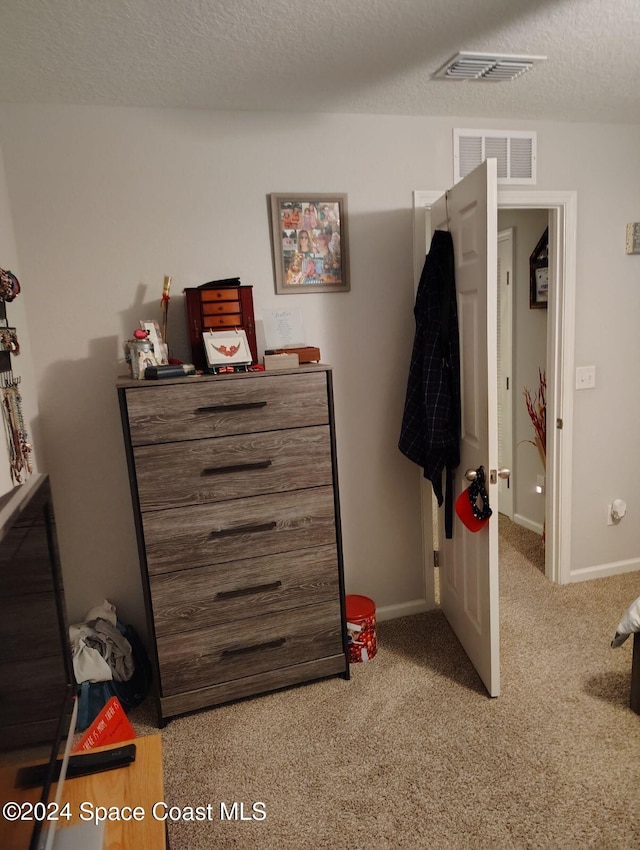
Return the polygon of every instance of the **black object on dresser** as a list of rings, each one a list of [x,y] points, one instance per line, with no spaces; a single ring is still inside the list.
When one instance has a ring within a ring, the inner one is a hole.
[[[330,367],[315,365],[276,373],[241,373],[150,382],[123,381],[118,384],[148,621],[157,676],[159,721],[189,711],[332,675],[348,676],[343,570],[331,373]]]

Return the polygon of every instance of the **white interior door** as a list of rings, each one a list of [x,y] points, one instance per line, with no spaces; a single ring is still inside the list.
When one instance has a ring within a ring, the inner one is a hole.
[[[497,338],[497,198],[496,159],[488,159],[450,190],[432,206],[432,229],[449,229],[453,238],[460,342],[461,396],[461,422],[460,463],[455,480],[455,497],[469,485],[463,474],[469,469],[485,468],[487,489],[494,515],[479,532],[471,533],[456,517],[451,541],[440,532],[440,600],[443,611],[491,696],[498,696],[500,691],[498,564],[498,485],[490,482],[490,471],[498,469]]]

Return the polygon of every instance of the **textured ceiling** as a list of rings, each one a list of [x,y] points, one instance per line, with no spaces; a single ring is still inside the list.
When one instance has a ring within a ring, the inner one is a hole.
[[[306,3],[297,0],[0,0],[0,102],[108,105],[420,115],[451,115],[640,123],[640,0],[341,0]],[[432,74],[459,50],[547,55],[548,60],[513,82],[491,83],[433,81]]]

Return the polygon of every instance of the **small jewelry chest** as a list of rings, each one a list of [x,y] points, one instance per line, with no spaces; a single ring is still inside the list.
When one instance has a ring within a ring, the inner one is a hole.
[[[253,361],[257,363],[258,357],[252,290],[252,286],[240,284],[238,279],[237,283],[211,283],[195,288],[185,288],[184,292],[192,362],[198,370],[207,371],[207,365],[203,343],[203,333],[208,330],[219,331],[227,331],[236,328],[245,330]]]

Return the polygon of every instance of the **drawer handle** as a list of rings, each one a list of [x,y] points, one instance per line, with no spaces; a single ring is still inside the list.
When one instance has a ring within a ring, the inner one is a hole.
[[[282,586],[282,582],[279,580],[270,583],[227,591],[217,593],[215,598],[219,600],[223,600],[236,598],[263,592],[275,590]]]
[[[204,476],[210,476],[237,472],[242,471],[249,471],[265,469],[272,465],[272,460],[266,460],[264,461],[216,467],[211,467],[203,469],[201,475]]]
[[[271,641],[239,648],[227,649],[222,652],[222,657],[225,658],[257,651],[272,649],[276,649],[282,646],[286,643],[286,638],[282,637]]]
[[[275,521],[272,521],[267,523],[244,526],[236,528],[226,529],[210,532],[210,538],[219,538],[239,534],[259,532],[268,531],[274,529],[277,525]]]
[[[259,401],[257,402],[249,402],[233,404],[205,406],[196,408],[195,413],[198,414],[203,414],[223,412],[249,410],[261,408],[267,405],[267,401]]]

